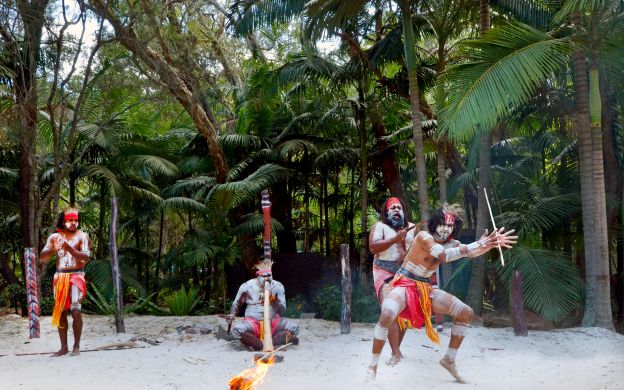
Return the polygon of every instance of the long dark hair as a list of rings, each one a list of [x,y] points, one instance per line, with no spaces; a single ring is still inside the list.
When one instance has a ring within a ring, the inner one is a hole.
[[[391,226],[392,225],[388,222],[387,215],[387,211],[385,203],[382,206],[380,214],[381,214],[380,218],[381,222],[389,226]],[[403,210],[404,217],[404,221],[403,228],[407,228],[409,225],[409,216],[407,215],[405,205],[402,199],[398,198],[397,198],[399,201]]]
[[[433,212],[428,221],[428,229],[431,234],[436,233],[436,228],[440,225],[444,223],[445,217],[445,213],[443,208],[438,208]],[[462,228],[463,222],[459,214],[453,212],[455,219],[454,228],[449,239],[456,239],[459,235]]]

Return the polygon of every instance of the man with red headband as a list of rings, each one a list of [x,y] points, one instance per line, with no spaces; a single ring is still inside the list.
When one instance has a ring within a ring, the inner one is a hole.
[[[368,372],[368,379],[375,379],[379,357],[389,336],[389,329],[398,316],[409,327],[421,328],[425,324],[428,337],[435,343],[439,343],[439,336],[431,322],[431,312],[450,315],[453,319],[450,339],[447,352],[439,362],[458,382],[464,382],[458,373],[455,364],[455,357],[472,319],[473,312],[471,308],[452,295],[432,286],[429,279],[442,262],[452,262],[466,257],[473,258],[481,255],[498,245],[504,248],[511,248],[517,241],[517,236],[512,236],[514,229],[507,232],[502,228],[489,234],[486,230],[479,240],[467,245],[462,244],[455,239],[461,230],[462,222],[458,208],[447,205],[434,212],[428,222],[428,231],[422,231],[417,234],[391,284],[392,288],[383,301],[379,320],[375,327],[372,351],[372,359]]]
[[[403,205],[399,198],[391,197],[386,202],[379,222],[375,223],[371,229],[369,236],[369,250],[374,255],[373,270],[373,278],[375,290],[379,303],[381,304],[390,287],[389,283],[402,263],[407,250],[410,246],[415,235],[414,224],[409,222],[405,215]],[[403,357],[399,347],[406,331],[400,329],[398,324],[395,320],[389,330],[388,339],[393,354],[386,364],[396,365]]]
[[[250,280],[241,285],[233,302],[226,321],[231,324],[242,306],[246,305],[244,319],[236,324],[232,330],[232,336],[239,340],[251,350],[262,350],[263,346],[264,326],[264,292],[265,281],[270,281],[270,297],[269,314],[273,346],[283,345],[289,343],[298,344],[299,326],[294,321],[281,317],[285,311],[286,307],[285,290],[283,284],[273,279],[271,269],[272,261],[263,261],[256,266],[257,270],[257,277]]]
[[[54,276],[53,285],[55,303],[52,318],[52,325],[58,328],[62,348],[52,356],[60,356],[68,353],[68,328],[67,311],[71,311],[73,321],[72,325],[74,336],[74,343],[71,355],[79,355],[82,329],[81,303],[86,293],[86,284],[84,270],[85,264],[89,261],[90,251],[89,246],[90,242],[87,234],[79,229],[79,218],[78,209],[71,208],[59,214],[57,224],[57,231],[48,237],[46,244],[40,255],[41,262],[47,263],[52,255],[57,254],[56,267],[57,271]]]

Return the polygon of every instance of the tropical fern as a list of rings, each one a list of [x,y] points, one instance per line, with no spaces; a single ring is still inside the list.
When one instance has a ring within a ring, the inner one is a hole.
[[[573,310],[581,300],[582,288],[582,282],[576,266],[561,253],[542,249],[517,246],[506,252],[506,266],[499,271],[500,279],[509,289],[511,285],[512,272],[517,270],[522,272],[523,284],[523,294],[524,304],[527,309],[534,311],[549,320],[556,322],[561,320]]]

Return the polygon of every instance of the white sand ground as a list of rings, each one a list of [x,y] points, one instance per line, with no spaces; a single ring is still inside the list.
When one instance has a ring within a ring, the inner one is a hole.
[[[271,367],[259,390],[270,390],[424,389],[451,389],[455,390],[486,389],[508,390],[517,389],[624,389],[624,336],[600,328],[578,328],[549,331],[529,331],[528,337],[515,337],[511,328],[496,329],[477,327],[471,328],[457,357],[459,371],[470,383],[458,384],[438,363],[445,350],[450,335],[447,328],[441,337],[443,346],[433,345],[422,331],[408,331],[403,344],[404,360],[394,368],[381,363],[375,383],[364,383],[366,368],[370,359],[372,324],[353,324],[351,334],[341,335],[339,323],[313,319],[296,319],[301,328],[301,344],[280,352],[285,360]],[[10,390],[183,389],[227,389],[230,378],[253,365],[253,353],[240,350],[234,342],[216,339],[213,334],[179,334],[175,327],[187,325],[206,326],[214,330],[224,321],[215,316],[174,317],[134,316],[125,318],[126,334],[116,334],[113,319],[109,317],[85,315],[82,349],[90,349],[140,336],[161,342],[154,346],[142,341],[138,343],[142,348],[106,351],[84,352],[78,357],[65,356],[52,359],[49,355],[15,356],[19,353],[57,351],[59,344],[56,329],[52,328],[50,317],[42,317],[41,338],[29,340],[27,336],[27,321],[15,315],[2,315],[0,319],[0,356],[0,382],[0,390]],[[387,346],[382,355],[382,362],[390,356]]]

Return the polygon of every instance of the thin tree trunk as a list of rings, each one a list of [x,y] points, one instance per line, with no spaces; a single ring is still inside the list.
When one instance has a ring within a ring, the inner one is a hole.
[[[467,303],[473,310],[476,315],[481,316],[482,312],[483,295],[485,287],[485,256],[480,256],[471,260],[471,265],[472,271],[467,298]],[[489,190],[490,186],[491,152],[491,133],[487,132],[481,136],[481,140],[479,154],[479,188],[485,188]],[[489,221],[488,209],[486,204],[485,195],[481,189],[478,194],[478,199],[477,220],[475,234],[475,239],[479,238],[487,227],[488,219]]]
[[[329,207],[329,203],[328,188],[330,180],[329,179],[329,171],[325,170],[323,190],[324,192],[323,200],[325,213],[325,221],[324,225],[325,229],[324,228],[325,234],[325,243],[326,249],[325,253],[327,257],[331,254],[330,233],[330,224]]]
[[[159,287],[159,277],[161,266],[161,259],[163,247],[164,227],[164,212],[162,209],[160,213],[159,230],[159,235],[158,248],[156,258],[153,287],[152,293],[158,291]]]
[[[420,205],[420,216],[422,220],[428,220],[429,216],[429,207],[428,194],[424,148],[424,139],[422,129],[417,72],[418,67],[415,48],[415,40],[412,22],[410,1],[406,0],[401,0],[399,3],[402,14],[402,21],[404,36],[404,43],[405,59],[408,76],[409,89],[411,109],[411,116],[413,128],[413,135],[415,150],[415,160],[418,188],[418,197]]]
[[[101,259],[104,257],[104,252],[105,248],[104,243],[105,218],[106,210],[105,204],[106,194],[106,183],[104,179],[101,179],[99,184],[99,219],[97,235],[97,243],[96,258]]]
[[[368,177],[367,139],[366,130],[366,113],[364,107],[365,99],[363,83],[361,81],[358,90],[358,104],[355,108],[355,114],[359,132],[360,148],[360,176],[361,200],[360,233],[361,231],[360,244],[359,275],[359,284],[362,289],[368,286],[368,279],[367,275],[368,267],[368,249],[367,240],[368,236],[367,231],[368,230],[367,223],[368,193],[367,187]]]
[[[479,181],[477,213],[477,219],[475,233],[475,239],[479,238],[487,226],[488,216],[489,218],[483,187],[489,191],[490,187],[491,159],[492,131],[487,131],[482,135],[479,153]],[[467,296],[467,303],[473,310],[475,314],[481,316],[482,312],[483,295],[485,287],[485,256],[480,256],[472,260],[471,266],[472,270],[469,288]],[[490,13],[488,0],[480,0],[480,25],[481,35],[485,34],[490,28]]]

